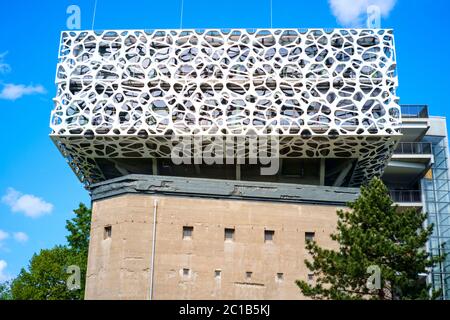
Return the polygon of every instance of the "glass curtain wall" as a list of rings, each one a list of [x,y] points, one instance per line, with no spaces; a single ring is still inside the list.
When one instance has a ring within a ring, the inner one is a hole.
[[[422,180],[422,193],[424,196],[424,207],[428,215],[428,222],[434,224],[434,228],[432,236],[428,246],[432,255],[438,255],[444,253],[449,254],[445,261],[434,268],[431,275],[430,280],[435,290],[442,289],[442,299],[450,299],[450,193],[449,168],[448,157],[449,157],[447,137],[434,137],[426,136],[422,141],[432,143],[432,147],[434,158],[434,162],[431,168]]]

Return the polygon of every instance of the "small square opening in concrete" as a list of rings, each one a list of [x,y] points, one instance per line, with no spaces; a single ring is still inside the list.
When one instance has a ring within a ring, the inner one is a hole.
[[[271,230],[265,230],[264,233],[264,241],[267,242],[272,242],[274,239],[274,235],[275,231]]]
[[[111,238],[112,234],[112,226],[110,225],[108,225],[104,227],[104,239],[106,239]]]
[[[193,227],[191,226],[184,226],[183,229],[183,239],[192,239],[193,231]]]
[[[315,232],[305,232],[305,241],[313,241],[315,237]]]
[[[308,281],[313,281],[314,279],[314,274],[313,273],[309,273],[308,276]]]
[[[221,277],[221,271],[220,269],[216,269],[214,272],[214,275],[216,279],[220,279]]]
[[[246,274],[246,279],[251,279],[252,277],[253,272],[249,271],[247,271]]]
[[[284,279],[284,274],[282,273],[277,273],[277,280],[279,281],[283,281]]]
[[[235,229],[233,228],[225,228],[224,233],[224,237],[225,241],[234,241],[234,239]]]
[[[188,277],[190,273],[190,269],[188,268],[183,268],[183,275],[184,277]]]

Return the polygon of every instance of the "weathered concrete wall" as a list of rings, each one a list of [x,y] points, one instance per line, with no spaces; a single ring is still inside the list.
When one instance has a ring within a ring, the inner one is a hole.
[[[98,183],[91,186],[91,192],[92,200],[97,200],[126,193],[153,194],[160,194],[195,197],[252,200],[297,203],[329,204],[341,205],[353,200],[358,196],[359,188],[307,185],[283,183],[231,180],[196,178],[192,178],[169,176],[147,175],[130,174],[125,176]]]
[[[149,299],[152,248],[153,210],[154,200],[158,199],[154,280],[154,299],[302,299],[301,295],[294,281],[298,279],[307,279],[308,272],[303,262],[307,254],[305,250],[305,232],[315,232],[316,239],[321,245],[332,248],[334,244],[329,237],[336,227],[336,210],[341,206],[228,199],[210,199],[171,195],[149,194],[121,194],[117,191],[116,195],[94,201],[86,290],[86,299]],[[235,228],[234,242],[224,242],[224,228]],[[183,225],[194,227],[192,239],[188,240],[182,238]],[[264,243],[264,229],[275,230],[273,243]],[[104,228],[107,224],[112,226],[112,237],[104,240]],[[217,269],[221,270],[220,280],[214,276]],[[183,275],[183,267],[190,270],[188,276]],[[246,278],[246,271],[252,272],[251,279]],[[283,273],[283,280],[277,279],[277,273]]]

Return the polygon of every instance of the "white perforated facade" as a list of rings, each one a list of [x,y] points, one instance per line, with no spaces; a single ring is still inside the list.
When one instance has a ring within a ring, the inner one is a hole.
[[[237,30],[159,30],[70,31],[62,33],[56,79],[58,89],[51,118],[52,137],[82,181],[89,183],[102,180],[102,172],[96,165],[96,158],[168,157],[170,153],[170,136],[218,136],[268,135],[280,137],[280,157],[328,158],[359,158],[349,185],[356,185],[382,171],[400,134],[400,110],[395,90],[397,85],[395,53],[392,30],[336,29],[331,30],[313,29],[305,30],[289,29]]]

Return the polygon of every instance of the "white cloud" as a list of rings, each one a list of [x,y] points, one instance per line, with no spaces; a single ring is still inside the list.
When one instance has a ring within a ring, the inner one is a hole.
[[[18,242],[23,243],[27,242],[29,238],[27,234],[23,232],[15,232],[13,235],[14,239]]]
[[[5,272],[5,270],[7,266],[7,264],[5,260],[0,260],[0,283],[11,279],[11,276],[7,275]]]
[[[29,239],[28,235],[24,232],[18,231],[20,232],[15,232],[12,234],[15,241],[19,242],[20,243],[24,243],[28,241]],[[11,235],[7,232],[2,230],[0,230],[0,249],[6,249],[2,246],[4,246],[4,240],[8,239],[10,236]]]
[[[0,242],[1,242],[9,237],[9,233],[6,232],[2,230],[0,230]]]
[[[8,83],[10,84],[5,84],[1,92],[0,93],[0,99],[10,100],[13,101],[22,97],[26,95],[38,94],[42,94],[46,93],[46,92],[45,88],[41,85],[28,85],[28,86],[21,84],[14,84]]]
[[[367,8],[371,5],[379,6],[381,15],[385,17],[389,15],[390,12],[393,8],[395,6],[396,0],[329,0],[330,7],[333,14],[341,25],[353,27],[358,27],[362,25],[363,18],[367,12]]]
[[[27,194],[23,194],[12,188],[8,188],[7,192],[2,198],[2,202],[10,206],[11,210],[14,212],[20,212],[24,213],[28,217],[36,218],[49,213],[53,210],[53,204],[47,202],[40,198],[33,195]]]
[[[4,53],[0,53],[0,74],[10,72],[11,70],[11,69],[10,65],[4,62],[4,58],[7,54],[9,52],[2,52]]]
[[[29,95],[38,94],[42,94],[46,93],[45,88],[41,85],[31,85],[33,84],[27,85],[21,84],[5,83],[3,87],[0,92],[0,99],[9,100],[14,101],[24,96]],[[11,71],[10,65],[3,61],[8,52],[4,52],[0,54],[0,74],[4,74]]]

